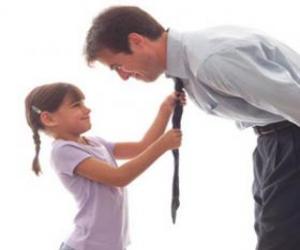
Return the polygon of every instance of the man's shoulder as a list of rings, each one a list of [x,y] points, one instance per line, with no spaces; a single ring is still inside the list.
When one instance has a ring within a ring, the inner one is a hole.
[[[201,36],[205,37],[209,39],[220,38],[227,39],[232,38],[230,39],[236,38],[236,39],[247,36],[256,35],[262,35],[265,33],[262,31],[254,28],[232,25],[224,25],[220,26],[214,26],[201,29],[183,32],[181,32],[182,35],[188,37],[194,37]]]
[[[205,61],[209,56],[220,53],[224,51],[246,45],[252,44],[254,45],[259,43],[268,39],[266,35],[261,31],[250,28],[241,27],[237,26],[219,26],[215,27],[211,27],[206,29],[195,31],[186,32],[182,33],[182,40],[188,56],[194,57],[198,57],[201,61]]]

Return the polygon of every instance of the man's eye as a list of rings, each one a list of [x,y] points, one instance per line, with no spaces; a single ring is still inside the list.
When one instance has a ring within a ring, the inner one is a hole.
[[[76,103],[72,104],[72,107],[77,107],[81,106],[81,103]]]

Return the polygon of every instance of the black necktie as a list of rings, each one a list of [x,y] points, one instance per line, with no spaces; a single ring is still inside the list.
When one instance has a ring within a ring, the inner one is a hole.
[[[172,150],[172,151],[174,158],[174,170],[173,181],[172,192],[171,213],[173,222],[175,225],[176,219],[176,212],[180,204],[179,197],[179,150],[177,149]],[[178,99],[176,102],[174,111],[172,119],[173,128],[179,128],[180,130],[181,124],[181,117],[183,112],[183,108]],[[183,92],[183,83],[181,79],[177,78],[175,78],[175,90],[178,92]]]

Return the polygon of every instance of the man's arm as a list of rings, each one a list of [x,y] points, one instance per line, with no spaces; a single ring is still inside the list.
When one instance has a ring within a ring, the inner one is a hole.
[[[283,117],[288,120],[300,126],[300,85],[299,78],[295,77],[293,71],[300,75],[299,69],[294,69],[292,64],[290,69],[282,63],[267,58],[261,51],[257,49],[247,53],[233,49],[212,56],[206,60],[203,66],[203,72],[205,72],[205,76],[211,87],[224,93],[241,98],[250,104],[258,108]]]

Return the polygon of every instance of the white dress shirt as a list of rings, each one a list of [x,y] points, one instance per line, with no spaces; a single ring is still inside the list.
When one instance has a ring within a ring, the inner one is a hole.
[[[217,27],[197,32],[180,33],[171,29],[168,33],[167,52],[167,64],[166,75],[172,77],[178,77],[183,80],[185,89],[190,98],[202,109],[208,113],[235,120],[239,128],[244,128],[254,126],[261,126],[284,120],[288,120],[300,126],[300,58],[299,54],[283,44],[256,31],[237,27]]]

